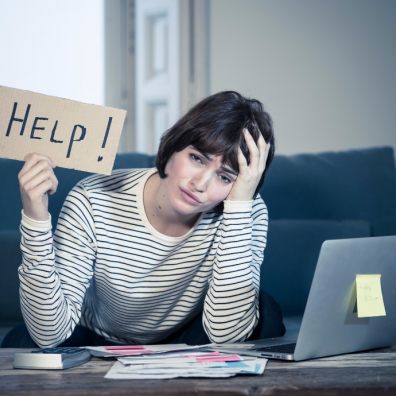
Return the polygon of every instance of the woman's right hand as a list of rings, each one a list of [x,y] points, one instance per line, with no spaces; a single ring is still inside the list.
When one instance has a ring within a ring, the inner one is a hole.
[[[52,194],[56,192],[58,184],[58,181],[53,171],[55,167],[51,159],[45,155],[33,153],[27,155],[25,158],[25,163],[18,175],[23,208],[25,215],[34,220],[44,221],[49,219],[48,204],[48,194]]]

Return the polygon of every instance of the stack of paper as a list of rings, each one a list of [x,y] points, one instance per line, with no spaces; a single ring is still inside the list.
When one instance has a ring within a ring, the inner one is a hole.
[[[215,351],[207,346],[189,346],[185,344],[165,344],[163,345],[135,345],[92,347],[88,348],[93,356],[118,358],[105,377],[109,379],[159,379],[183,377],[200,377],[221,378],[234,376],[240,374],[258,375],[263,373],[268,359],[241,356],[237,354]]]
[[[86,347],[90,352],[92,356],[101,357],[110,357],[133,356],[147,355],[154,354],[158,354],[170,352],[183,351],[188,351],[201,349],[206,346],[190,346],[186,344],[161,344],[157,345],[128,345],[110,346],[90,347]]]
[[[247,357],[243,358],[237,355],[229,355],[218,352],[198,352],[188,352],[168,353],[155,355],[153,354],[145,356],[133,356],[118,358],[118,360],[106,374],[105,378],[112,379],[160,379],[182,377],[209,377],[213,378],[230,377],[239,374],[263,374],[267,360]]]

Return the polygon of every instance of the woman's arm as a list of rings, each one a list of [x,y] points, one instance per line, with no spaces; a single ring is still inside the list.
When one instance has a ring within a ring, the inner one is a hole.
[[[213,267],[213,274],[205,300],[203,319],[203,323],[208,336],[212,341],[218,343],[242,341],[251,335],[258,321],[259,315],[258,303],[260,280],[260,267],[263,259],[268,225],[268,217],[267,208],[259,195],[252,203],[253,197],[265,168],[270,146],[265,141],[261,134],[256,144],[250,133],[245,128],[244,138],[249,150],[249,164],[239,147],[238,156],[239,174],[224,204],[223,219],[219,229],[220,239]]]
[[[212,342],[218,343],[243,341],[251,335],[258,322],[259,314],[258,302],[259,298],[260,276],[260,267],[263,260],[268,224],[267,208],[259,196],[254,202],[244,202],[224,201],[224,217],[219,229],[220,237],[217,253],[213,267],[213,274],[206,297],[204,307],[203,322],[207,335]]]
[[[24,209],[22,213],[21,232],[22,263],[19,269],[21,307],[25,322],[34,341],[41,347],[58,345],[71,335],[81,316],[81,306],[92,276],[96,249],[94,227],[90,204],[85,190],[81,185],[77,185],[70,193],[65,202],[59,217],[57,230],[53,238],[51,224],[45,201],[49,198],[42,197],[50,187],[47,178],[53,179],[50,173],[43,162],[48,160],[39,159],[39,168],[28,159],[20,174],[20,180],[23,205]]]

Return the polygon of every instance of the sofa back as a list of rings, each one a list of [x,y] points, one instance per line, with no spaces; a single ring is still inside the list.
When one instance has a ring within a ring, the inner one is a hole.
[[[372,235],[390,235],[396,233],[396,178],[394,153],[392,147],[381,147],[337,152],[327,152],[316,154],[304,154],[288,156],[282,155],[276,155],[261,192],[267,203],[271,219],[293,219],[316,220],[329,219],[339,221],[349,219],[369,221]]]
[[[261,274],[262,288],[269,292],[280,304],[285,315],[301,314],[304,309],[322,241],[332,239],[396,234],[396,175],[394,153],[391,147],[382,147],[329,153],[290,155],[276,155],[260,192],[268,206],[270,219],[267,246]],[[0,323],[13,323],[21,320],[19,305],[17,268],[21,260],[19,245],[20,202],[17,175],[23,163],[0,158],[0,171],[3,186],[0,196],[1,219],[0,224],[0,248],[2,253],[0,267]],[[57,193],[50,197],[50,208],[54,226],[67,193],[78,181],[90,174],[83,172],[59,168],[54,171],[60,181]],[[135,153],[117,154],[114,168],[144,168],[154,166],[154,156]]]
[[[322,243],[328,239],[335,239],[396,234],[396,176],[394,152],[389,146],[365,149],[285,156],[276,154],[260,193],[267,204],[270,218],[267,247],[261,273],[261,285],[279,302],[285,315],[301,315],[304,309]]]
[[[4,186],[0,195],[0,209],[8,208],[1,215],[0,230],[19,230],[21,205],[18,182],[17,176],[23,164],[21,161],[17,161],[0,158],[0,169],[2,181]],[[92,174],[90,173],[71,169],[61,168],[55,168],[55,173],[59,181],[58,191],[50,197],[49,204],[49,210],[52,216],[53,221],[53,225],[56,225],[57,219],[65,199],[68,193],[78,181]],[[114,169],[129,168],[146,168],[154,166],[155,157],[149,155],[137,153],[117,154],[114,165]]]
[[[374,148],[323,153],[292,155],[276,155],[272,163],[260,192],[267,204],[271,220],[289,219],[298,220],[326,220],[342,221],[346,219],[363,220],[369,222],[372,235],[391,235],[396,233],[396,177],[394,153],[391,147]],[[22,165],[20,161],[0,159],[0,169],[3,187],[0,196],[0,208],[8,208],[1,213],[0,230],[17,230],[19,226],[21,205],[20,201],[17,175]],[[57,193],[50,198],[50,210],[55,223],[66,195],[75,184],[90,173],[58,167],[55,172],[60,182]],[[154,166],[155,156],[136,153],[125,153],[116,155],[114,169],[129,168],[142,168]]]

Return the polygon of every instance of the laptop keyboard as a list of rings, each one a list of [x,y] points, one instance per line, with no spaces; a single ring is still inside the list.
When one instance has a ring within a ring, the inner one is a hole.
[[[285,344],[270,346],[265,347],[257,348],[258,351],[269,352],[288,353],[293,354],[296,346],[296,343],[291,343],[289,344]]]

